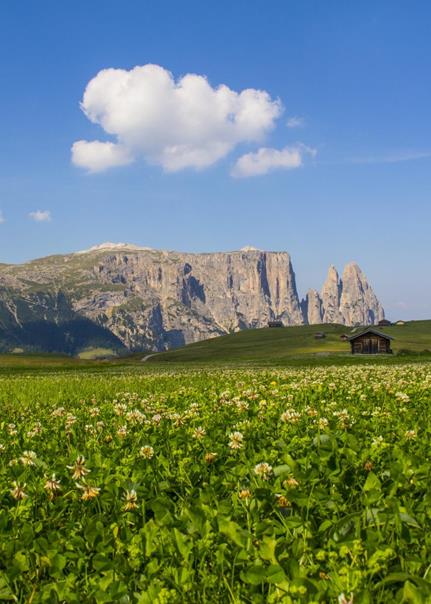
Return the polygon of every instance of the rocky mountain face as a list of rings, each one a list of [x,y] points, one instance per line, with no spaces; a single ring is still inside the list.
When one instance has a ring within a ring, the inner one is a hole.
[[[310,324],[325,323],[336,323],[348,325],[373,325],[384,318],[384,311],[361,269],[355,262],[346,265],[341,278],[333,264],[329,268],[328,273],[320,294],[315,290],[309,290],[306,299],[303,304],[304,314],[304,320]]]
[[[270,320],[281,320],[286,325],[309,323],[336,322],[348,325],[373,324],[384,317],[383,309],[357,264],[347,265],[340,280],[335,268],[331,267],[321,293],[311,289],[303,302],[299,300],[291,261],[287,252],[266,252],[250,248],[228,253],[208,253],[196,254],[160,251],[123,244],[104,244],[84,252],[44,258],[21,265],[0,265],[0,349],[7,350],[18,348],[76,353],[88,347],[107,347],[117,351],[162,350],[246,328],[265,327]]]

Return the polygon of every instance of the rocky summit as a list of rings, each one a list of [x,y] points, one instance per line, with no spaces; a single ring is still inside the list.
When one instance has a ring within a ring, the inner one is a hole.
[[[347,264],[341,278],[332,265],[320,294],[315,290],[309,290],[305,299],[300,302],[290,255],[285,252],[267,252],[248,247],[238,251],[218,253],[185,253],[163,251],[126,244],[106,243],[78,253],[51,256],[20,265],[0,265],[0,351],[19,350],[51,351],[75,354],[92,347],[121,351],[158,351],[248,328],[266,327],[269,321],[278,320],[287,325],[323,323],[339,323],[347,325],[373,324],[384,318],[384,311],[361,269],[355,263]]]

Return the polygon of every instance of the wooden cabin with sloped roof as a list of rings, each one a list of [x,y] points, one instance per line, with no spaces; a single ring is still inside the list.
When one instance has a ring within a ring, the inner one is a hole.
[[[352,354],[392,354],[391,343],[392,337],[373,328],[374,327],[370,327],[349,337],[348,340],[351,345],[351,350]]]

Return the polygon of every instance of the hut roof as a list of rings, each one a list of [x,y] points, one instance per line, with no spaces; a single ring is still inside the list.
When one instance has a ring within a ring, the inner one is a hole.
[[[380,337],[384,338],[388,340],[393,340],[394,338],[393,337],[379,331],[378,330],[371,327],[369,327],[347,338],[350,341],[354,340],[368,333],[371,333]]]

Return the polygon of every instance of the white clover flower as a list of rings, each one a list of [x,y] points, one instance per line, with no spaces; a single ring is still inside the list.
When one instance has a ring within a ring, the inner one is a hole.
[[[229,434],[229,445],[228,443],[229,448],[233,450],[237,450],[243,447],[243,443],[244,437],[242,433],[238,431],[236,431]]]
[[[117,429],[117,434],[119,438],[124,438],[127,436],[128,432],[127,426],[125,425],[124,425]]]
[[[272,474],[273,470],[272,466],[265,462],[260,462],[262,463],[257,464],[254,469],[255,474],[260,477],[264,480],[268,480]]]
[[[201,426],[200,426],[193,430],[193,438],[197,439],[198,440],[202,439],[206,434],[206,433],[205,429]]]
[[[154,454],[154,450],[152,446],[147,445],[140,447],[139,455],[144,458],[146,459],[150,459],[153,458]]]
[[[37,454],[33,451],[24,451],[19,459],[22,465],[29,466],[34,466],[37,458]]]
[[[76,480],[80,479],[87,475],[90,471],[85,465],[85,459],[83,455],[79,455],[75,462],[72,466],[67,466],[68,469],[72,470],[72,478]]]
[[[10,490],[11,495],[17,500],[21,500],[28,497],[24,490],[26,486],[26,483],[20,484],[16,481],[14,481],[13,484],[13,489]]]
[[[318,421],[318,425],[319,429],[323,430],[324,429],[329,425],[329,422],[327,418],[323,417],[320,417]]]
[[[292,408],[288,408],[280,417],[281,421],[288,423],[294,424],[298,423],[301,417],[301,413],[296,411]]]

